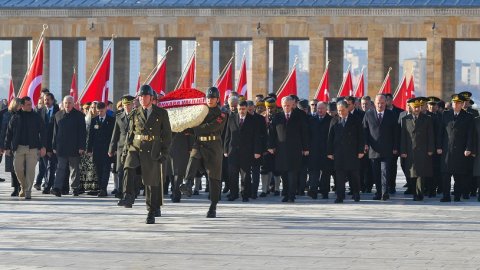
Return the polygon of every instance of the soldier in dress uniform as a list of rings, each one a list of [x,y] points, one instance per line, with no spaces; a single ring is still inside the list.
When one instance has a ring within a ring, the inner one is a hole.
[[[412,108],[412,113],[407,115],[401,119],[401,129],[400,152],[400,156],[405,159],[404,162],[406,177],[413,179],[415,179],[416,185],[414,196],[414,201],[422,201],[424,197],[423,192],[425,185],[431,185],[432,183],[427,182],[427,177],[432,177],[432,155],[434,151],[434,133],[432,119],[425,114],[421,113],[421,108],[423,103],[421,98],[412,98],[407,101],[408,105]]]
[[[433,177],[431,177],[426,181],[432,183],[431,189],[429,191],[427,188],[428,196],[431,197],[435,197],[437,193],[441,193],[442,189],[442,183],[441,178],[442,180],[441,169],[441,156],[434,151],[432,158]],[[428,101],[427,106],[428,106],[428,110],[426,114],[431,117],[435,134],[437,133],[439,128],[442,115],[438,108],[439,108],[438,103],[442,101],[439,98],[432,96],[427,97]],[[440,143],[435,135],[435,149],[438,149],[440,147]]]
[[[162,200],[159,190],[163,184],[161,174],[162,161],[164,163],[168,154],[172,135],[170,123],[167,111],[152,104],[154,93],[153,89],[148,85],[143,85],[140,90],[138,95],[141,106],[132,111],[126,143],[123,153],[125,157],[124,167],[125,169],[125,177],[130,184],[136,173],[136,169],[140,166],[142,180],[145,187],[147,209],[148,213],[146,223],[151,224],[155,223],[155,217],[161,216],[160,207]],[[132,186],[126,193],[125,207],[132,207],[135,194]]]
[[[220,198],[221,188],[222,163],[223,151],[221,135],[222,135],[227,115],[219,109],[218,103],[220,96],[219,90],[215,87],[211,87],[207,90],[206,97],[206,103],[209,108],[209,112],[201,124],[188,131],[196,137],[190,155],[189,163],[187,167],[185,183],[180,186],[181,192],[190,196],[191,188],[189,180],[193,179],[202,165],[205,169],[208,175],[210,183],[209,187],[211,204],[207,214],[207,218],[216,218],[216,207]]]
[[[109,156],[111,157],[116,156],[116,170],[118,174],[119,184],[118,196],[121,200],[119,201],[117,205],[124,206],[124,195],[127,185],[135,185],[134,181],[133,183],[128,183],[124,177],[124,166],[121,160],[121,158],[127,135],[129,128],[129,115],[133,109],[133,103],[134,97],[129,95],[128,95],[121,98],[123,110],[119,111],[116,115],[116,119],[112,137],[110,142],[109,151]],[[133,178],[130,180],[134,180]]]

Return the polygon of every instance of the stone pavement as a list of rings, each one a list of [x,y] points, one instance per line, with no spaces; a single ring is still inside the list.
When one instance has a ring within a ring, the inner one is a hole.
[[[312,200],[305,197],[292,204],[279,203],[280,197],[261,198],[247,203],[222,201],[217,212],[219,219],[205,219],[208,203],[204,193],[176,204],[167,201],[155,225],[144,225],[146,213],[143,196],[138,199],[133,209],[120,208],[113,197],[102,199],[85,195],[79,197],[65,196],[59,198],[34,191],[32,201],[25,201],[10,197],[11,190],[9,180],[2,168],[1,176],[7,178],[7,182],[0,183],[0,269],[242,269],[463,269],[480,269],[480,205],[475,198],[465,202],[440,204],[437,199],[428,199],[424,202],[413,202],[410,196],[403,196],[403,189],[388,202],[371,201],[372,194],[362,195],[362,200],[359,204],[348,200],[342,205],[333,204],[334,195],[328,200]],[[399,180],[398,187],[403,186],[404,180]]]

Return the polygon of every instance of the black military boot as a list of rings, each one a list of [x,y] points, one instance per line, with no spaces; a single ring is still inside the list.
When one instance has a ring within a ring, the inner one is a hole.
[[[213,202],[210,206],[208,213],[207,211],[207,216],[205,217],[210,218],[216,218],[216,204],[214,203]]]
[[[161,209],[159,208],[157,210],[156,208],[154,215],[155,213],[155,217],[161,217]]]
[[[149,211],[147,215],[146,222],[146,224],[154,224],[155,222],[155,211]]]
[[[188,180],[187,183],[182,183],[179,188],[182,194],[186,195],[187,197],[191,197],[192,195],[192,189],[191,185]]]

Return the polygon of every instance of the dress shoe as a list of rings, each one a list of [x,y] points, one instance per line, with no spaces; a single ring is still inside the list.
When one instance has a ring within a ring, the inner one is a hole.
[[[381,200],[382,198],[383,197],[379,194],[375,194],[377,195],[373,195],[375,196],[371,199],[374,200]]]
[[[207,213],[206,217],[209,218],[216,218],[216,210],[210,209]]]
[[[408,183],[407,183],[402,186],[404,187],[408,187]]]
[[[55,188],[53,188],[50,193],[56,196],[57,197],[61,197],[62,195],[62,194],[59,189]]]
[[[262,192],[259,196],[259,197],[263,197],[262,198],[267,196],[268,195],[264,192]],[[480,197],[479,196],[479,198],[480,198]]]
[[[155,222],[155,214],[154,212],[150,212],[147,214],[146,223],[147,224],[154,224]]]
[[[42,194],[50,194],[50,189],[44,189],[42,192]]]
[[[79,194],[79,190],[74,189],[73,192],[73,196],[77,197],[78,195],[79,197],[80,192]]]
[[[296,201],[293,199],[288,199],[287,203],[288,202],[289,203],[293,203]]]
[[[251,197],[253,199],[257,199],[258,196],[256,192],[252,194]]]
[[[199,195],[199,191],[197,190],[196,189],[193,193],[193,195]]]
[[[275,191],[274,194],[274,196],[280,196],[280,192],[279,191]]]
[[[223,194],[224,192],[224,194],[229,192],[230,191],[229,188],[225,187],[224,188],[222,191]]]
[[[415,201],[423,201],[423,196],[419,196],[415,195],[413,199]]]
[[[385,201],[390,199],[390,197],[388,193],[386,193],[382,195],[382,200]]]
[[[179,196],[173,196],[171,199],[172,202],[175,203],[180,203],[181,199]]]
[[[343,203],[343,199],[339,198],[336,198],[334,202],[334,203],[338,204],[339,203]]]
[[[115,188],[111,193],[111,195],[116,195],[118,192],[117,188],[116,190]]]
[[[117,202],[117,206],[121,206],[122,207],[126,205],[126,201],[122,199]]]
[[[5,182],[5,179],[4,178],[0,178],[0,182]]]
[[[442,197],[440,200],[440,202],[451,202],[451,197]]]
[[[65,195],[69,195],[69,190],[64,190],[60,192],[62,193],[60,194]]]
[[[355,194],[353,195],[353,199],[355,202],[359,202],[360,200],[360,195],[359,194]]]
[[[454,202],[460,202],[461,200],[461,196],[456,196],[455,194],[454,198]]]
[[[282,202],[288,202],[289,199],[286,197],[285,196],[282,200]]]
[[[115,198],[121,199],[122,197],[123,199],[123,193],[122,192],[118,192],[115,194]]]
[[[39,190],[40,192],[41,188],[40,184],[36,184],[33,186],[38,192]]]
[[[13,189],[15,190],[11,193],[11,197],[16,197],[20,194],[19,193],[18,189]]]
[[[313,199],[317,199],[318,197],[318,193],[314,191],[308,191],[308,196],[309,196]]]
[[[161,209],[159,208],[155,210],[155,214],[154,212],[155,217],[161,217]]]
[[[98,192],[98,197],[107,197],[108,195],[106,190],[102,189],[103,190],[100,190],[99,194]]]
[[[243,199],[242,197],[242,202],[249,202],[249,198],[245,197]]]
[[[185,196],[190,197],[192,195],[192,191],[190,185],[185,184],[181,184],[179,188],[182,194],[187,195]]]
[[[237,195],[229,195],[228,197],[228,201],[234,201],[240,197]]]

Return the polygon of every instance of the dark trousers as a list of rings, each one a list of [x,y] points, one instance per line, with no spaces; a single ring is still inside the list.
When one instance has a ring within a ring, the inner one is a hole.
[[[54,183],[54,187],[62,191],[64,187],[65,179],[70,178],[71,182],[71,186],[74,190],[78,190],[80,187],[80,171],[79,169],[80,157],[58,157],[58,165],[57,169]]]
[[[453,175],[454,181],[454,195],[455,197],[459,197],[464,193],[465,189],[465,181],[466,175],[464,174],[458,174],[444,173],[443,176],[443,197],[450,197],[451,183],[451,178]]]
[[[253,196],[253,194],[257,194],[259,188],[260,176],[260,164],[256,164],[251,167],[252,185],[251,192],[251,196]]]
[[[123,199],[128,203],[132,205],[134,201],[136,196],[137,191],[136,184],[137,169],[135,168],[124,168],[123,171]]]
[[[308,170],[308,166],[305,161],[304,161],[298,175],[298,179],[297,194],[304,194],[307,183]]]
[[[298,175],[299,171],[297,170],[290,170],[292,171],[287,171],[282,173],[282,181],[284,190],[283,191],[284,196],[289,199],[294,200],[298,186]]]
[[[14,171],[13,169],[10,173],[11,175],[11,187],[14,187],[15,189],[19,189],[20,185],[20,184],[17,177],[15,172]]]
[[[153,212],[158,209],[160,208],[160,200],[159,198],[161,186],[157,186],[145,185],[145,198],[148,212]]]
[[[358,195],[360,191],[360,171],[358,170],[336,170],[336,192],[337,198],[344,199],[345,199],[345,184],[347,180],[349,181],[349,185],[351,190],[354,195]]]
[[[45,189],[48,190],[53,186],[55,179],[55,175],[57,167],[57,162],[58,164],[57,158],[55,154],[52,154],[51,158],[47,155],[43,156],[45,157],[39,159],[39,171],[37,175],[36,182],[37,185],[41,185],[43,179],[45,179]]]
[[[368,157],[364,156],[361,161],[362,166],[361,171],[361,179],[360,177],[361,185],[361,190],[366,191],[371,191],[374,181],[373,182],[372,166]]]
[[[319,192],[323,195],[328,195],[328,194],[330,190],[330,183],[331,173],[327,170],[309,170],[309,190],[313,192]]]
[[[389,168],[387,176],[387,191],[394,191],[396,188],[396,182],[397,170],[397,166],[398,156],[395,156],[394,154],[393,158],[390,159],[389,164]]]
[[[251,184],[252,186],[251,179],[250,170],[241,168],[237,165],[233,164],[229,164],[229,179],[230,195],[235,197],[239,195],[239,176],[240,174],[241,192],[242,198],[249,198],[251,195]]]
[[[222,178],[221,181],[225,182],[225,188],[226,190],[230,190],[229,183],[229,171],[228,166],[229,168],[228,159],[227,157],[223,157],[222,162],[222,175],[221,173]]]
[[[106,155],[95,158],[94,159],[94,165],[96,173],[98,184],[100,189],[102,190],[106,190],[108,185],[110,175],[111,163],[110,158]]]
[[[124,181],[125,183],[124,175],[124,171],[123,164],[119,164],[117,169],[118,185],[118,192],[123,193],[124,191]]]
[[[390,174],[391,167],[390,162],[391,164],[391,159],[389,158],[378,158],[374,159],[371,159],[372,165],[372,173],[374,177],[376,188],[376,195],[380,195],[388,193],[388,178]]]
[[[222,183],[223,182],[219,179],[214,179],[209,176],[208,175],[209,183],[209,197],[212,204],[216,205],[220,199]],[[187,164],[186,179],[188,181],[193,180],[197,174],[198,171],[203,167],[201,159],[193,157],[190,157],[188,165]],[[208,172],[209,168],[205,168]]]
[[[468,172],[465,176],[465,184],[464,193],[465,195],[469,195],[471,193],[476,193],[477,187],[477,183],[474,178],[473,176],[474,158],[474,157],[469,156],[471,157],[467,157],[468,167]]]

